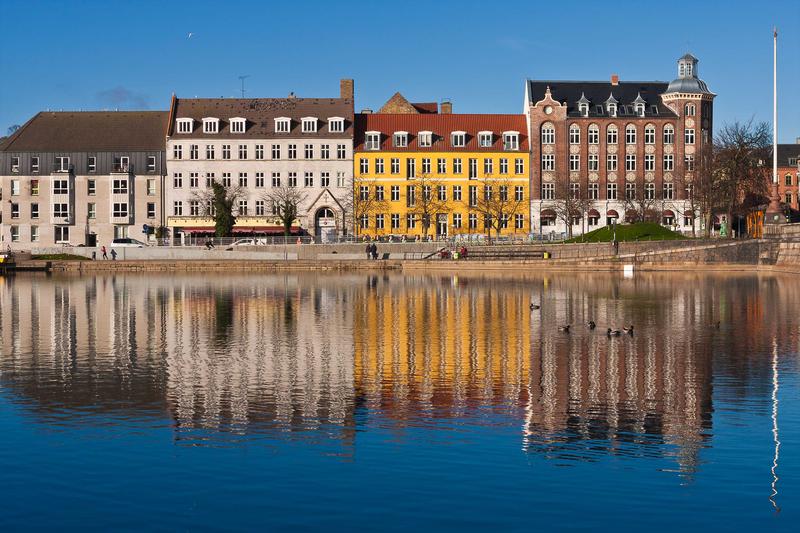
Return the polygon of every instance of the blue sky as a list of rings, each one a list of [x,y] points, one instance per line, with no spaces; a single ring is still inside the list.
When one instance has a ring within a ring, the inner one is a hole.
[[[699,72],[716,94],[716,126],[737,119],[771,120],[772,90],[772,25],[779,27],[779,142],[793,142],[800,134],[800,1],[759,1],[757,7],[745,1],[601,2],[486,2],[464,1],[411,2],[229,1],[68,1],[3,0],[0,48],[0,134],[43,109],[167,109],[172,91],[183,97],[239,96],[239,75],[246,75],[247,96],[333,96],[337,94],[340,77],[355,78],[356,108],[377,108],[398,89],[412,101],[453,100],[455,112],[522,112],[523,79],[607,79],[615,72],[624,80],[671,80],[676,74],[675,60],[688,50],[700,58]]]

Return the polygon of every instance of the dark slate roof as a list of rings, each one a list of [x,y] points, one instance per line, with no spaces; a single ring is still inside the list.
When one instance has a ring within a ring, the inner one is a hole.
[[[789,159],[800,160],[800,142],[795,144],[778,144],[778,166],[781,167],[790,167],[788,166],[796,167],[797,163],[796,161],[794,165],[790,165]]]
[[[80,112],[41,112],[36,115],[0,144],[0,151],[9,152],[38,152],[131,151],[164,151],[168,112],[164,111],[82,111]]]
[[[609,82],[587,81],[552,81],[527,80],[530,104],[534,104],[544,98],[546,88],[550,87],[552,98],[562,103],[566,102],[568,107],[568,117],[581,117],[577,104],[583,94],[590,101],[589,117],[608,117],[604,104],[612,94],[619,103],[617,117],[636,117],[633,105],[639,94],[646,101],[645,112],[645,117],[668,117],[673,118],[677,116],[670,108],[663,104],[660,95],[665,92],[668,84],[662,81],[620,81],[616,86]],[[602,106],[602,111],[598,110],[597,106]]]
[[[222,139],[227,138],[265,138],[292,137],[315,138],[321,137],[336,138],[350,138],[353,134],[353,105],[351,99],[331,98],[203,98],[174,98],[171,114],[170,135],[173,139],[194,138]],[[202,133],[202,118],[218,118],[220,122],[220,129],[218,134]],[[318,129],[316,133],[301,133],[301,121],[303,117],[318,117]],[[332,117],[340,117],[345,119],[345,129],[343,133],[329,133],[327,119]],[[195,120],[192,134],[177,133],[176,120],[182,118],[191,118]],[[290,133],[275,133],[275,119],[281,117],[292,118]],[[231,133],[230,128],[230,118],[243,118],[247,120],[245,133]]]
[[[669,83],[669,85],[665,93],[682,93],[705,94],[713,94],[709,89],[706,83],[701,79],[694,77],[686,77],[682,78],[678,78]]]

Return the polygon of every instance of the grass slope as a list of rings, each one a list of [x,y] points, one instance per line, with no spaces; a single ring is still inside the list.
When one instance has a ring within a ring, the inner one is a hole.
[[[684,236],[656,223],[636,223],[632,224],[621,224],[617,226],[616,233],[617,240],[621,242],[628,241],[680,240],[685,238]],[[591,242],[611,242],[613,235],[612,227],[607,226],[568,240],[566,242],[570,243]]]
[[[61,253],[59,254],[49,254],[33,255],[31,259],[36,260],[61,261],[84,261],[89,260],[88,258],[83,256],[65,253]]]

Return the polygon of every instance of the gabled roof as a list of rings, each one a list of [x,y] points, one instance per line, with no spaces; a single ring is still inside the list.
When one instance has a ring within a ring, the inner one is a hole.
[[[609,82],[591,81],[527,80],[529,100],[528,104],[532,105],[543,99],[548,86],[551,92],[551,97],[558,102],[566,103],[568,117],[581,117],[578,106],[582,96],[590,102],[588,117],[608,117],[604,108],[600,115],[596,106],[602,106],[612,95],[618,101],[619,107],[616,117],[637,116],[632,108],[630,115],[623,106],[632,106],[639,95],[646,101],[645,117],[676,118],[676,113],[662,102],[660,95],[667,89],[667,82],[659,81],[621,81],[616,84]],[[652,106],[656,106],[654,114]]]
[[[503,142],[502,133],[506,131],[519,132],[519,153],[525,153],[528,149],[527,126],[525,114],[396,114],[374,113],[374,114],[355,114],[356,130],[354,146],[356,150],[363,150],[365,132],[381,132],[381,150],[391,151],[432,152],[448,151],[465,152],[471,151],[482,152],[494,152],[503,151]],[[398,131],[409,131],[408,146],[404,148],[397,148],[392,145],[392,134]],[[450,134],[458,131],[466,132],[466,147],[451,147]],[[478,132],[489,131],[494,133],[491,147],[478,147]],[[418,142],[418,132],[433,132],[432,146],[428,147],[419,147]]]
[[[438,113],[438,104],[434,102],[413,103],[408,101],[400,92],[396,92],[380,109],[377,113],[404,114],[433,114]]]
[[[75,112],[40,112],[0,144],[0,151],[9,152],[53,152],[126,151],[160,151],[164,149],[168,115],[166,111],[77,111]]]
[[[173,140],[196,138],[218,139],[233,138],[269,138],[295,136],[306,138],[322,137],[335,138],[347,138],[352,136],[353,116],[352,100],[348,99],[334,98],[291,98],[174,98],[171,110],[171,121],[169,134]],[[177,120],[183,118],[194,118],[199,125],[204,117],[215,117],[220,119],[218,134],[204,133],[201,127],[195,127],[191,134],[177,133],[174,125]],[[315,133],[301,133],[301,122],[303,117],[316,117],[322,122]],[[345,118],[345,132],[329,132],[327,120],[332,117]],[[289,133],[275,133],[275,118],[287,117],[291,119],[290,129]],[[229,120],[233,118],[246,118],[246,128],[244,133],[231,133]]]

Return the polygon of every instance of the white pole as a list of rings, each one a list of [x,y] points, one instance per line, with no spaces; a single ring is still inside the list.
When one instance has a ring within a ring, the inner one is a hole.
[[[777,185],[778,183],[778,172],[777,168],[778,164],[777,145],[777,138],[778,134],[777,127],[777,28],[774,28],[773,39],[773,183]]]

